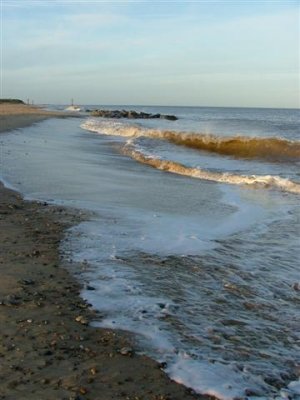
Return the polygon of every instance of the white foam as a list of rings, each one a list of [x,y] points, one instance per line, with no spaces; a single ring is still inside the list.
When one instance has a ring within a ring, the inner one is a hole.
[[[121,236],[118,232],[123,227],[120,219],[118,224],[99,224],[95,221],[84,222],[70,230],[71,235],[67,243],[71,254],[76,262],[84,262],[84,266],[89,265],[82,275],[83,279],[96,290],[83,290],[82,295],[97,309],[103,313],[103,318],[93,325],[114,329],[119,329],[135,333],[144,351],[158,361],[167,361],[166,371],[172,379],[190,388],[199,393],[211,395],[223,400],[229,400],[240,398],[255,400],[278,399],[286,399],[287,392],[291,399],[296,400],[300,387],[300,382],[291,382],[287,389],[283,389],[277,393],[273,392],[274,388],[268,387],[259,376],[239,367],[232,361],[222,361],[222,356],[213,362],[206,354],[200,355],[205,349],[199,351],[195,348],[196,353],[191,355],[183,351],[182,337],[174,331],[170,330],[168,318],[177,318],[177,308],[170,298],[155,295],[140,279],[134,268],[119,256],[128,248],[132,232],[124,238],[125,242],[120,241]],[[167,222],[160,215],[152,214],[153,218],[157,221]],[[233,203],[236,199],[232,194],[228,193],[225,198]],[[248,393],[255,393],[255,396],[248,396]],[[132,251],[136,251],[135,247],[130,246]],[[133,240],[131,244],[140,245]],[[158,241],[163,239],[158,236]],[[196,239],[191,237],[191,241]]]
[[[234,174],[227,172],[214,172],[200,168],[192,168],[183,164],[170,160],[164,160],[146,151],[139,146],[135,145],[134,139],[144,136],[158,139],[163,137],[163,133],[157,130],[145,129],[137,125],[132,125],[122,122],[110,120],[105,121],[93,119],[89,119],[80,126],[84,129],[94,132],[107,135],[119,136],[129,138],[124,147],[124,153],[130,156],[137,161],[150,165],[156,168],[177,174],[210,181],[234,185],[241,185],[254,187],[275,189],[295,194],[300,194],[300,183],[291,181],[289,179],[274,175],[246,175]],[[210,140],[211,136],[208,136],[206,140]]]
[[[180,175],[221,183],[236,185],[242,185],[263,188],[277,189],[295,194],[300,194],[300,184],[278,176],[266,175],[262,176],[258,175],[243,175],[233,174],[226,172],[213,172],[199,168],[192,168],[170,160],[164,160],[158,157],[150,156],[141,152],[140,150],[136,150],[131,144],[131,150],[128,150],[129,147],[127,143],[124,153],[127,154],[137,161],[147,164],[155,168]]]
[[[290,382],[289,386],[288,384],[288,389],[292,391],[294,393],[300,396],[300,377],[299,380]]]
[[[191,388],[199,393],[216,397],[223,400],[231,400],[235,398],[245,398],[247,392],[254,389],[257,385],[259,383],[263,389],[263,384],[262,382],[256,382],[256,385],[244,376],[241,372],[242,371],[236,372],[231,366],[222,364],[217,362],[213,363],[196,360],[194,360],[187,355],[181,355],[176,362],[172,364],[167,368],[167,372],[173,380],[186,386]]]
[[[108,119],[104,121],[95,119],[89,119],[81,125],[81,128],[97,133],[101,134],[114,136],[131,137],[131,138],[136,137],[144,136],[145,132],[137,125],[131,125],[127,123]]]

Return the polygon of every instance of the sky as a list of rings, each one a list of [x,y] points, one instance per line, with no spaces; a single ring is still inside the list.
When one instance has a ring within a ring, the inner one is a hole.
[[[28,99],[41,104],[69,104],[72,97],[76,104],[152,105],[220,106],[300,108],[299,52],[300,46],[300,0],[109,0],[1,0],[1,90],[0,97]]]

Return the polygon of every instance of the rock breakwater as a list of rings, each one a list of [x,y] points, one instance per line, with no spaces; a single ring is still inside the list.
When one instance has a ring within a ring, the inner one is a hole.
[[[115,118],[120,119],[118,118],[139,119],[164,119],[174,121],[178,119],[175,115],[169,115],[159,114],[161,113],[154,114],[143,112],[138,112],[131,110],[130,111],[124,110],[93,110],[92,112],[91,110],[91,115],[95,117],[111,118]]]

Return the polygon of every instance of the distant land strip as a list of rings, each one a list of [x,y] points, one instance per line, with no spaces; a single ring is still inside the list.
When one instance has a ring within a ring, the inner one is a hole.
[[[17,104],[25,104],[22,100],[18,99],[13,99],[9,98],[7,99],[3,98],[5,99],[0,99],[0,104],[4,103]]]

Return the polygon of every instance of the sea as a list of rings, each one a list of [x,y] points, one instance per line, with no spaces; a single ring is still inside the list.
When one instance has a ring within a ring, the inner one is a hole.
[[[102,106],[89,105],[86,109],[120,109],[176,115],[179,120],[151,119],[108,119],[91,116],[89,112],[79,112],[77,118],[54,118],[0,135],[1,157],[0,177],[6,185],[19,191],[28,199],[39,200],[88,212],[89,218],[67,230],[60,250],[64,260],[75,265],[72,271],[83,284],[82,296],[100,313],[93,325],[133,333],[136,348],[159,362],[170,378],[200,393],[211,395],[223,400],[242,399],[300,399],[300,109],[187,107]],[[47,105],[47,109],[58,110],[64,107]]]

